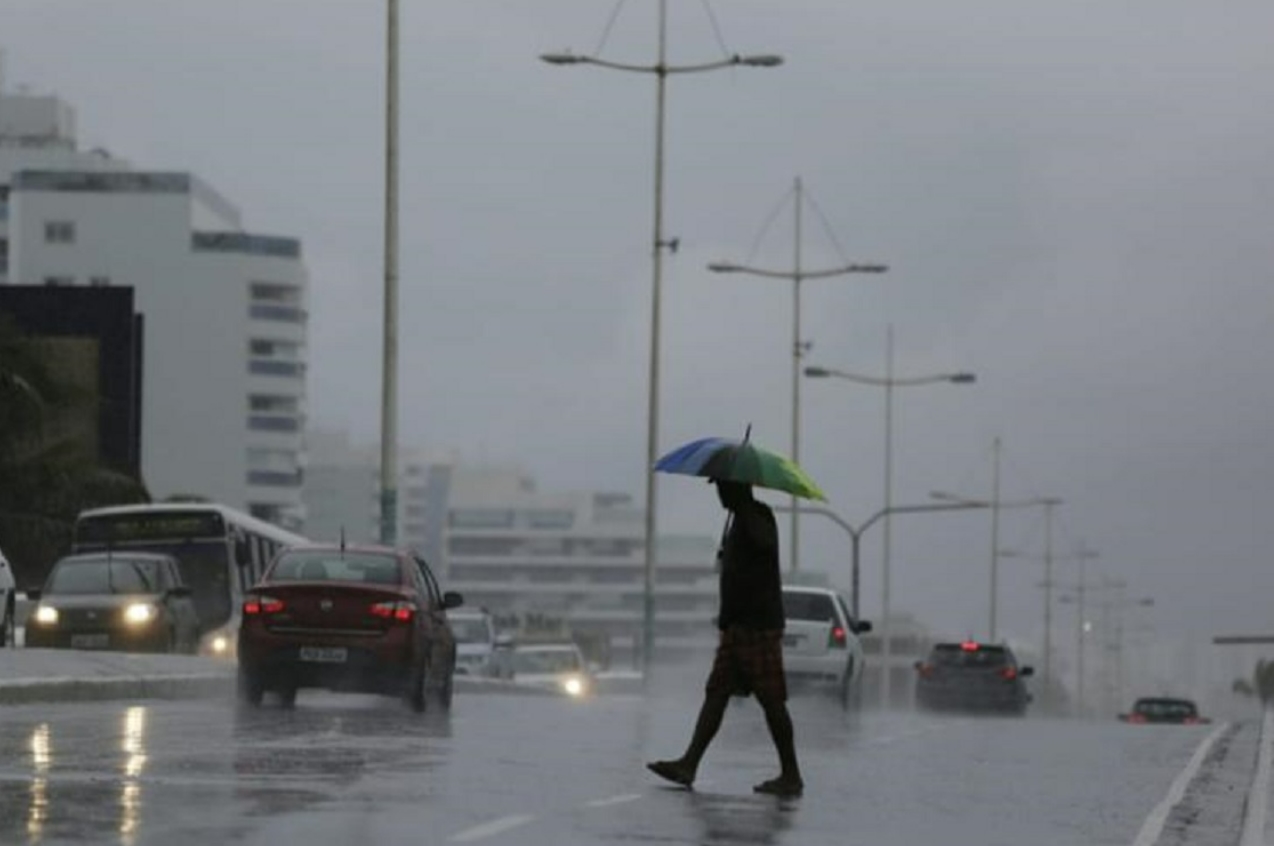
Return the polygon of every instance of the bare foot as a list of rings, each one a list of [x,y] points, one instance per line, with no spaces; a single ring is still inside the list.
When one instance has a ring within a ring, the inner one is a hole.
[[[679,760],[667,760],[648,763],[647,768],[658,776],[676,784],[689,788],[693,783],[695,776],[695,771]]]
[[[782,797],[793,797],[800,796],[803,791],[803,781],[798,777],[781,776],[755,785],[753,789],[755,793],[774,795]]]

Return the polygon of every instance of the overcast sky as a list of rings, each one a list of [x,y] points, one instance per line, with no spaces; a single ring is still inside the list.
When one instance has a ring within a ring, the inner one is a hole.
[[[931,489],[990,495],[992,438],[1003,437],[1003,496],[1059,495],[1058,555],[1084,541],[1101,556],[1092,569],[1124,579],[1158,605],[1138,622],[1200,638],[1222,630],[1272,630],[1274,577],[1267,526],[1274,494],[1274,240],[1274,6],[1260,0],[1207,4],[1196,0],[888,2],[717,0],[712,5],[728,51],[782,53],[785,66],[675,77],[669,82],[666,225],[682,249],[666,263],[662,448],[705,434],[737,435],[749,421],[759,443],[789,449],[791,286],[781,281],[708,274],[705,263],[722,258],[785,270],[792,264],[791,184],[799,174],[837,239],[807,207],[803,264],[812,269],[851,260],[889,263],[890,273],[807,282],[803,317],[812,363],[875,375],[883,370],[886,325],[895,325],[897,376],[972,369],[977,385],[911,388],[895,392],[895,502],[925,502]],[[402,440],[474,460],[518,462],[547,487],[643,491],[654,121],[653,77],[537,62],[542,51],[596,49],[614,5],[606,0],[405,0],[402,25]],[[243,207],[249,229],[302,237],[312,279],[311,422],[371,439],[378,433],[384,44],[381,4],[328,0],[43,1],[5,4],[0,20],[9,84],[58,93],[78,106],[81,143],[106,147],[143,167],[194,170]],[[953,635],[985,629],[991,520],[974,513],[896,518],[893,535],[894,603]],[[806,382],[802,460],[840,513],[856,524],[882,505],[883,392],[842,382]],[[1002,628],[1027,639],[1039,637],[1041,564],[1028,558],[1003,560]],[[671,0],[670,60],[708,62],[723,52],[702,0]],[[720,511],[704,486],[670,477],[659,484],[664,527],[715,533]],[[655,0],[627,0],[601,55],[617,61],[654,61]],[[848,540],[832,524],[805,520],[802,564],[848,582]],[[1043,515],[1034,509],[1002,514],[1001,546],[1039,555]],[[864,540],[864,610],[879,610],[879,527]],[[1070,607],[1058,607],[1058,639],[1074,625]]]

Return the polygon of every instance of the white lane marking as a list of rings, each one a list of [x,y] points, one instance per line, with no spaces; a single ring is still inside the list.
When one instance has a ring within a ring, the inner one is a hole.
[[[601,808],[636,801],[642,798],[642,794],[621,794],[607,798],[586,802],[586,807],[593,808]]]
[[[1241,846],[1266,846],[1265,831],[1267,821],[1271,771],[1271,745],[1274,741],[1274,710],[1267,709],[1264,713],[1259,742],[1256,772],[1249,791],[1240,842]]]
[[[1173,781],[1165,798],[1151,811],[1134,841],[1132,846],[1153,846],[1157,841],[1171,811],[1181,800],[1190,783],[1196,775],[1214,742],[1228,727],[1229,723],[1223,723],[1207,736],[1196,749],[1189,762]]]
[[[531,815],[519,814],[501,818],[471,828],[456,834],[448,839],[452,842],[471,842],[499,834],[533,821],[535,817]]]

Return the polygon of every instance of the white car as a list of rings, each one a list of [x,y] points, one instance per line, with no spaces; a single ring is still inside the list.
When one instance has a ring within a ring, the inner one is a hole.
[[[455,674],[460,675],[490,677],[498,675],[495,654],[497,646],[497,634],[493,616],[483,609],[461,607],[447,611],[447,617],[457,644],[457,652]]]
[[[864,665],[864,652],[858,635],[871,630],[870,622],[854,620],[843,597],[835,589],[810,586],[785,585],[782,590],[786,622],[783,639],[783,656],[785,671],[790,687],[797,690],[813,687],[829,690],[846,708],[855,701],[861,681]]]
[[[16,586],[12,568],[1,550],[0,553],[0,647],[7,646],[16,646]]]
[[[512,679],[515,683],[547,688],[574,698],[584,697],[593,692],[593,680],[582,652],[575,643],[531,643],[515,645],[511,655]]]

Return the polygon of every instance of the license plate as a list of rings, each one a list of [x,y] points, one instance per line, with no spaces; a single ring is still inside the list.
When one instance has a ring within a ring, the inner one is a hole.
[[[782,640],[783,646],[793,647],[798,646],[804,640],[804,636],[798,635],[785,635]]]
[[[331,647],[300,647],[299,656],[301,661],[324,663],[344,663],[347,659],[347,649]]]
[[[84,649],[104,649],[109,647],[109,634],[91,634],[89,635],[72,635],[70,641],[71,648]]]

